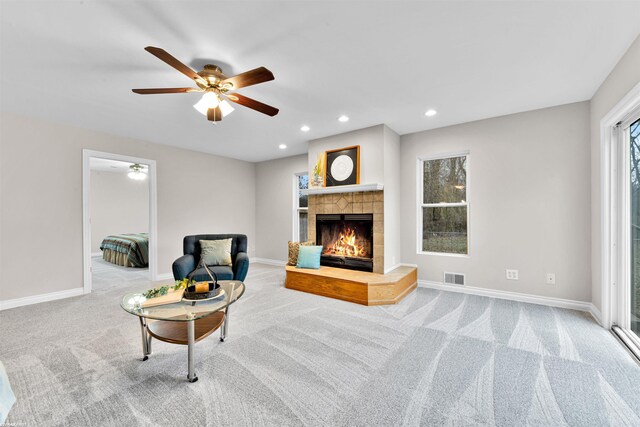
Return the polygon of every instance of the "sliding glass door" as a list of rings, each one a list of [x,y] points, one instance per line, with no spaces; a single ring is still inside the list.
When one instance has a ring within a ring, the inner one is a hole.
[[[627,321],[620,326],[633,332],[636,336],[640,338],[640,118],[635,116],[621,124],[621,130],[623,138],[629,149],[630,193],[629,239],[630,245],[629,251],[630,255],[629,265],[630,269],[628,288],[621,294],[622,310],[626,311],[626,316],[621,317]]]

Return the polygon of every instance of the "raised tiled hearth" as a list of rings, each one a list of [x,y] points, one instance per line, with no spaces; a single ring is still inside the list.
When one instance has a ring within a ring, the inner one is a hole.
[[[384,190],[377,191],[355,192],[312,195],[308,195],[308,236],[309,240],[316,241],[316,214],[353,214],[368,213],[373,214],[373,272],[382,274],[384,271]]]

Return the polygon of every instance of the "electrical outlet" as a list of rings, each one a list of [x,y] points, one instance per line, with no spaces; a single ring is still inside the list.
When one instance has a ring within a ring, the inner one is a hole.
[[[546,284],[553,285],[557,284],[556,283],[556,278],[555,273],[547,273],[546,276]]]
[[[506,272],[506,279],[509,280],[519,280],[518,270],[507,269]]]

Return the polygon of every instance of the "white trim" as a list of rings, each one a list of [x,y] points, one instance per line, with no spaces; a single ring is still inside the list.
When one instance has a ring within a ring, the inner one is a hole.
[[[158,281],[173,280],[174,278],[173,274],[171,273],[164,273],[156,276],[156,279],[153,281]]]
[[[80,287],[72,289],[30,296],[7,300],[0,301],[0,311],[18,307],[52,301],[67,298],[84,295],[84,289]]]
[[[395,265],[384,270],[384,274],[386,274],[396,269],[397,268],[401,267],[404,264],[399,263]]]
[[[515,301],[569,309],[582,311],[590,313],[594,315],[594,319],[600,323],[598,318],[593,314],[598,313],[593,303],[552,297],[547,297],[535,295],[505,291],[483,288],[469,286],[449,285],[437,282],[422,280],[418,280],[418,286],[428,288],[445,291],[449,291],[468,294]]]
[[[418,251],[417,254],[420,255],[437,256],[441,256],[455,258],[470,258],[470,255],[466,254],[445,253],[435,252]],[[468,241],[468,236],[467,239]]]
[[[600,177],[601,213],[600,229],[601,237],[601,275],[600,279],[601,293],[601,315],[602,325],[608,329],[618,320],[617,305],[618,293],[616,289],[620,267],[619,256],[616,249],[619,237],[619,230],[618,223],[620,214],[618,210],[618,195],[616,181],[620,179],[617,173],[619,157],[614,142],[613,130],[617,123],[622,121],[640,105],[640,82],[634,87],[600,120],[600,137],[601,173]]]
[[[82,188],[83,200],[83,288],[85,294],[90,293],[92,288],[91,259],[90,183],[90,158],[94,157],[112,160],[122,161],[132,163],[143,163],[149,166],[148,174],[149,184],[149,263],[150,279],[154,282],[158,280],[157,265],[157,187],[156,164],[155,160],[141,158],[118,154],[102,152],[83,148]]]
[[[431,156],[418,156],[416,160],[416,228],[417,232],[416,247],[416,255],[441,256],[457,258],[470,258],[470,241],[471,237],[470,228],[470,214],[471,208],[470,197],[471,193],[470,189],[471,185],[470,172],[471,159],[470,150],[448,153],[443,153]],[[463,254],[424,251],[422,238],[423,234],[423,207],[466,207],[467,211],[467,253]],[[465,184],[466,194],[466,201],[457,203],[423,203],[424,162],[426,161],[446,159],[466,156],[466,180]]]
[[[278,266],[285,266],[287,263],[287,261],[278,260],[261,258],[260,258],[255,257],[250,259],[251,264],[252,263],[256,263],[269,265]]]
[[[92,252],[91,255],[92,259],[94,257],[102,257],[102,252]]]
[[[602,315],[600,311],[594,304],[590,304],[590,309],[589,311],[591,315],[597,322],[599,324],[603,327],[602,319]]]
[[[384,185],[379,183],[373,183],[371,184],[361,184],[349,185],[326,187],[311,187],[306,190],[306,194],[310,195],[323,194],[342,193],[359,192],[378,191],[384,189]]]
[[[418,268],[418,265],[417,264],[405,263],[401,263],[398,265],[403,266],[417,268]]]

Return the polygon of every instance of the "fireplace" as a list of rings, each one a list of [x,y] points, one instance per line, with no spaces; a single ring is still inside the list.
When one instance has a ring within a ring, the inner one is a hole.
[[[321,265],[373,272],[373,214],[316,214],[316,243],[323,246],[321,260]]]

